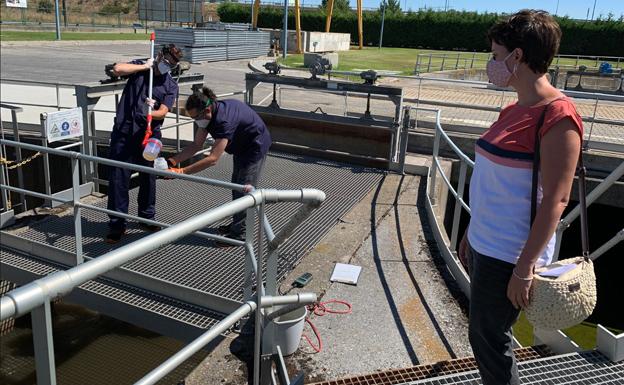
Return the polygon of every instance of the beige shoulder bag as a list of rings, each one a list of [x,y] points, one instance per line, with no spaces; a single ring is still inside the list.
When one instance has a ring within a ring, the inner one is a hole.
[[[579,157],[578,176],[582,242],[582,256],[564,259],[535,270],[530,293],[530,304],[524,311],[528,319],[536,328],[548,330],[564,329],[578,324],[591,315],[597,301],[596,282],[593,264],[589,258],[585,180],[586,171],[583,162],[582,148]],[[537,189],[540,158],[539,149],[539,131],[543,124],[549,104],[545,107],[536,129],[532,184],[531,211],[531,225],[535,218],[537,203]],[[556,268],[564,273],[557,274],[552,270]],[[555,273],[549,275],[549,270]]]

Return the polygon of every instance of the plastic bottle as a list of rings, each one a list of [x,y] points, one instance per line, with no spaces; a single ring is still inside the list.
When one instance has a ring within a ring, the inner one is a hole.
[[[153,167],[158,170],[162,170],[163,171],[168,169],[170,167],[169,166],[165,158],[161,157],[159,157],[154,160],[154,164]]]
[[[144,149],[143,154],[144,159],[148,160],[149,161],[154,161],[158,156],[160,152],[162,145],[161,141],[157,139],[153,138],[150,138],[147,143]]]

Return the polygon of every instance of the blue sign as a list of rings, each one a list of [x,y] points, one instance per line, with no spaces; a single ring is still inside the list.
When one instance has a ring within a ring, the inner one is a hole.
[[[70,122],[64,121],[61,126],[62,130],[64,131],[68,131],[70,126],[69,123]]]

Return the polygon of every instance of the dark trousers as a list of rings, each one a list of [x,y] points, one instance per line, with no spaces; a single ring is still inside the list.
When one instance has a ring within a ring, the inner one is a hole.
[[[235,156],[234,161],[231,182],[244,185],[249,184],[256,187],[260,178],[266,156],[258,161],[250,164],[242,164]],[[246,212],[242,211],[234,215],[230,227],[230,233],[235,236],[242,237],[246,229],[245,218],[246,220]],[[245,195],[244,193],[237,191],[232,191],[232,196],[233,200],[237,199]]]
[[[124,133],[114,129],[111,135],[109,159],[144,166],[153,167],[153,162],[145,160],[142,155],[143,151],[142,140],[142,135],[135,134],[135,135]],[[129,198],[128,190],[129,192],[130,177],[133,171],[128,169],[115,167],[109,167],[108,205],[108,209],[128,214]],[[139,173],[138,216],[147,219],[153,219],[155,214],[155,202],[156,198],[155,189],[156,178],[153,174]],[[120,230],[125,228],[127,221],[123,218],[110,215],[109,226],[112,230]],[[160,138],[160,133],[157,131],[153,137]]]
[[[506,294],[508,283],[515,265],[480,254],[468,246],[468,259],[471,282],[471,295],[469,311],[469,338],[482,380],[483,385],[516,385],[520,384],[517,366],[512,347],[512,325],[516,322],[520,311],[515,309]]]

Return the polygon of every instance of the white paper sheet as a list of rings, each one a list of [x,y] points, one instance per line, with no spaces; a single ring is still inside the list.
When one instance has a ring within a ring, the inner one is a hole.
[[[356,285],[362,269],[361,266],[352,265],[348,264],[336,263],[334,270],[331,276],[330,281],[351,284]]]
[[[578,265],[573,263],[574,264],[568,264],[544,271],[539,273],[540,276],[557,278],[558,277],[572,270]]]

